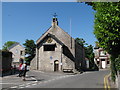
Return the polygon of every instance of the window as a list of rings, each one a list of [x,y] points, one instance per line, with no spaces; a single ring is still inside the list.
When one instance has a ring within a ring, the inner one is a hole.
[[[99,64],[99,61],[97,61],[97,64]]]
[[[20,55],[23,56],[24,54],[24,52],[22,51],[20,51]]]
[[[44,51],[55,51],[55,45],[44,45]]]
[[[109,64],[109,61],[107,61],[107,64]]]
[[[94,52],[96,57],[100,56],[99,55],[99,53],[96,49]]]
[[[105,61],[105,59],[101,59],[101,61]]]
[[[18,53],[18,49],[16,49],[15,53],[17,54]]]
[[[106,55],[106,52],[104,51],[100,51],[100,56],[102,56]]]

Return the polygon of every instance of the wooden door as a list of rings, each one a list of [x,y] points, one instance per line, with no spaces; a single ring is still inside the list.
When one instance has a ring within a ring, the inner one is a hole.
[[[55,61],[54,62],[54,71],[59,71],[59,61],[57,60]]]

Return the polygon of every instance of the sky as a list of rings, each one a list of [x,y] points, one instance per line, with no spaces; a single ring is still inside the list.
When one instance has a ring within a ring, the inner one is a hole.
[[[76,2],[76,0],[2,0],[2,2]],[[81,1],[82,0],[80,0],[80,1]],[[90,0],[88,0],[88,1],[89,1]]]
[[[86,42],[87,43],[92,45],[95,46],[95,41],[97,41],[93,33],[94,29],[94,10],[92,10],[92,7],[87,5],[83,3],[71,2],[3,2],[2,5],[2,46],[5,42],[10,41],[14,41],[19,42],[21,45],[26,42],[24,41],[27,39],[31,39],[35,41],[51,26],[51,24],[54,12],[55,14],[56,12],[58,16],[57,16],[59,24],[59,25],[63,30],[69,34],[70,34],[70,18],[71,20],[71,36],[74,38],[83,38]]]

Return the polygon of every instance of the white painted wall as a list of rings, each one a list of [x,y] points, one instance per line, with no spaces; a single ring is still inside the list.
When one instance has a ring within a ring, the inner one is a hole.
[[[106,61],[102,61],[102,68],[106,68]]]

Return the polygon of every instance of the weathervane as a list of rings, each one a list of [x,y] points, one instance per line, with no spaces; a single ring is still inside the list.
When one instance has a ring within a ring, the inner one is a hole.
[[[56,13],[53,14],[53,15],[55,19],[58,15]]]

